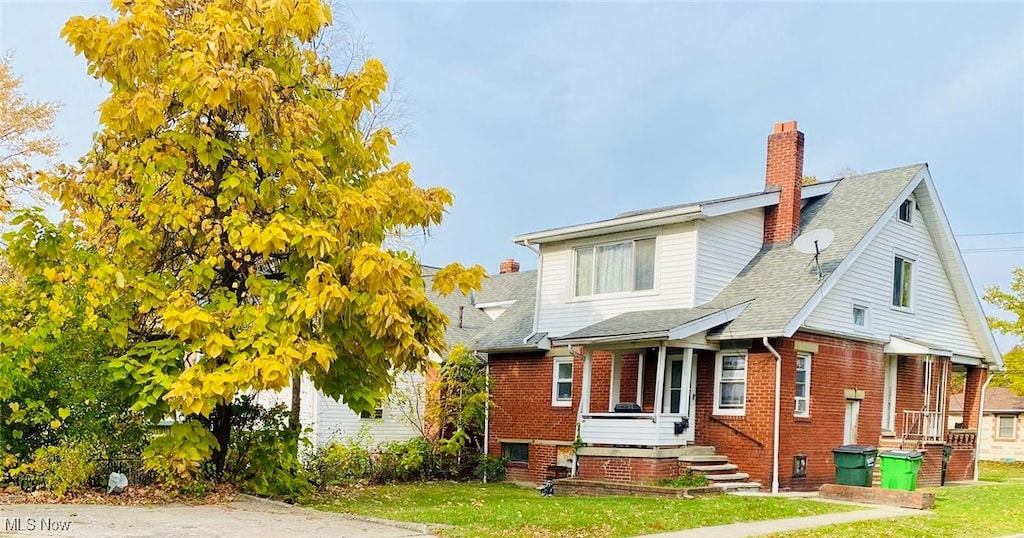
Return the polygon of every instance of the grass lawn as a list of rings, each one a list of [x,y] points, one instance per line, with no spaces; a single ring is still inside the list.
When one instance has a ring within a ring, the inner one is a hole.
[[[977,486],[954,486],[928,489],[936,493],[936,505],[933,515],[869,521],[824,527],[812,530],[773,535],[777,537],[859,537],[892,536],[904,538],[917,537],[995,537],[1024,532],[1024,481],[1009,481],[1001,484]]]
[[[979,479],[983,481],[1002,482],[1015,479],[1024,479],[1024,462],[1020,462],[1008,463],[992,461],[981,461],[979,467]]]
[[[451,525],[434,532],[448,537],[481,536],[582,537],[586,536],[605,537],[628,536],[739,522],[812,515],[857,509],[852,507],[798,499],[745,497],[727,495],[676,500],[632,497],[541,497],[537,491],[508,484],[427,483],[360,487],[355,486],[322,495],[306,503],[317,509],[422,523]]]

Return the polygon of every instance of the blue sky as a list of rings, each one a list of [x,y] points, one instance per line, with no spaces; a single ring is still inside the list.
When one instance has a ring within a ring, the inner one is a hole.
[[[402,123],[407,126],[395,156],[410,161],[421,185],[446,185],[457,200],[444,224],[417,247],[425,263],[439,265],[454,260],[483,264],[493,272],[504,257],[518,258],[526,269],[536,266],[535,255],[509,240],[520,233],[609,217],[621,211],[755,191],[763,187],[765,140],[774,122],[795,119],[807,136],[805,172],[826,179],[845,168],[868,171],[927,161],[962,250],[1024,245],[1024,235],[967,236],[1024,231],[1024,4],[648,3],[359,3],[339,4],[334,15],[350,35],[364,36],[371,54],[384,60],[406,102]],[[86,152],[104,91],[57,35],[68,16],[100,12],[105,3],[0,1],[0,47],[14,54],[14,65],[32,96],[65,103],[56,127],[69,161]],[[976,287],[1007,284],[1011,267],[1024,265],[1024,251],[964,253]]]

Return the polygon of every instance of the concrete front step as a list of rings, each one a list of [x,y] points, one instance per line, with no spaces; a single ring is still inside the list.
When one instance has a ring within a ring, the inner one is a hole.
[[[711,446],[689,445],[682,448],[682,454],[680,458],[684,457],[699,456],[713,456],[716,452],[715,447]]]
[[[718,485],[724,482],[735,482],[747,480],[749,478],[749,474],[740,472],[741,473],[723,474],[716,474],[706,475],[706,476],[710,483]]]
[[[679,456],[678,461],[693,464],[719,464],[728,463],[729,461],[728,456],[711,455],[685,455],[683,456]]]
[[[716,473],[736,471],[738,468],[737,464],[725,463],[724,464],[708,465],[691,465],[689,469],[696,472],[700,472],[708,474],[712,473]]]
[[[760,491],[760,483],[756,482],[725,482],[723,483],[716,483],[713,485],[721,487],[728,493],[751,491]]]

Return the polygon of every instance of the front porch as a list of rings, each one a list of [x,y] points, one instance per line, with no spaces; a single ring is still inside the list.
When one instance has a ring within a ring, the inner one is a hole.
[[[655,346],[619,347],[604,350],[591,345],[583,355],[583,369],[580,408],[578,420],[580,441],[589,446],[668,448],[686,446],[694,441],[697,359],[694,346],[684,347],[684,343],[660,342]],[[610,371],[601,378],[608,380],[608,386],[593,387],[594,351],[611,353]]]

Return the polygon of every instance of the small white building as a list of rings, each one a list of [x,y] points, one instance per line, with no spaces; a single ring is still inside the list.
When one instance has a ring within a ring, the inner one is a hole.
[[[982,425],[979,435],[979,460],[1024,461],[1024,397],[1015,394],[1006,387],[990,387],[986,388]],[[963,422],[964,393],[951,395],[949,417],[949,427],[956,427]]]

